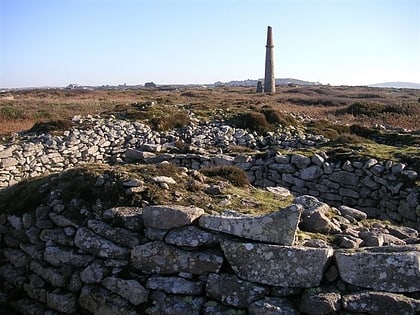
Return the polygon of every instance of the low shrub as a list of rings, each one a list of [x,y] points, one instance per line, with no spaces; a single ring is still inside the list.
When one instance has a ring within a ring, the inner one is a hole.
[[[359,136],[355,134],[351,134],[347,133],[348,134],[342,134],[337,137],[334,141],[335,143],[340,144],[356,144],[367,143],[371,143],[374,142],[366,138]]]
[[[258,132],[263,132],[270,131],[272,127],[267,120],[265,115],[262,113],[254,111],[248,112],[240,113],[229,119],[229,123],[233,125],[234,127],[243,129],[247,129]]]
[[[309,131],[313,133],[318,135],[322,135],[327,138],[331,140],[335,140],[342,134],[350,133],[349,127],[345,125],[334,124],[327,120],[314,120],[309,123],[307,127]]]
[[[216,166],[212,167],[204,168],[200,170],[203,174],[209,177],[220,177],[229,181],[233,185],[237,187],[244,187],[250,184],[247,176],[245,172],[240,168],[235,166],[230,165],[228,166]]]
[[[36,122],[33,126],[28,132],[33,133],[47,133],[57,131],[64,131],[70,129],[73,125],[72,121],[70,120],[63,119],[59,119],[57,120],[53,120],[45,122]]]
[[[278,124],[284,126],[298,126],[298,124],[294,117],[288,114],[277,111],[273,109],[269,108],[270,109],[264,109],[262,112],[264,115],[266,119],[269,124]]]

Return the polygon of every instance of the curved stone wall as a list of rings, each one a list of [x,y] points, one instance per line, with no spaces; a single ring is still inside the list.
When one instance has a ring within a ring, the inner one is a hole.
[[[195,146],[199,152],[210,146],[223,148],[230,144],[262,149],[273,147],[291,148],[315,145],[326,141],[322,137],[301,134],[298,130],[288,129],[276,134],[272,133],[264,137],[222,124],[193,124],[183,129],[160,133],[153,131],[144,124],[113,119],[89,118],[85,119],[75,117],[76,127],[59,136],[47,135],[28,137],[6,145],[0,145],[0,187],[6,187],[24,179],[50,172],[58,172],[75,166],[82,163],[123,163],[127,161],[157,162],[165,160],[194,169],[214,165],[231,164],[239,167],[246,171],[251,182],[257,186],[281,186],[286,187],[298,195],[310,194],[332,205],[345,205],[364,210],[370,217],[392,220],[420,230],[419,190],[415,183],[419,175],[402,164],[389,161],[377,161],[373,159],[365,161],[348,161],[344,163],[329,160],[327,156],[316,154],[310,157],[294,154],[275,154],[271,156],[239,155],[235,157],[220,154],[211,156],[190,154],[183,155],[163,154],[158,153],[162,148],[173,147],[174,142],[182,140]]]
[[[420,245],[369,247],[357,249],[334,249],[328,246],[307,247],[294,245],[294,236],[290,237],[290,231],[296,232],[302,206],[297,204],[266,217],[227,217],[204,214],[203,209],[177,206],[148,206],[144,208],[111,208],[99,213],[76,215],[61,210],[59,197],[52,197],[48,204],[39,206],[36,211],[17,215],[0,215],[0,239],[2,250],[0,272],[0,311],[9,314],[121,314],[324,314],[332,313],[417,314],[420,310]],[[259,241],[261,229],[265,231],[263,242]],[[284,225],[287,231],[284,237],[279,235]],[[279,233],[269,227],[276,224]]]

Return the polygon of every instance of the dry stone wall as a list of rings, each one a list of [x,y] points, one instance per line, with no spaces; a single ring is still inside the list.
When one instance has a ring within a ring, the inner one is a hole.
[[[17,215],[0,215],[1,248],[0,293],[1,311],[11,314],[249,314],[352,314],[417,314],[420,310],[420,245],[369,247],[357,249],[334,249],[326,245],[298,246],[290,233],[296,234],[298,223],[315,201],[309,197],[301,198],[293,205],[276,213],[259,217],[208,215],[200,208],[168,205],[120,208],[111,208],[99,213],[87,212],[80,216],[61,210],[59,197],[53,195],[46,205],[41,205],[35,211]]]
[[[151,130],[148,126],[141,123],[118,120],[113,118],[105,119],[98,117],[74,117],[75,127],[60,136],[45,135],[32,136],[4,145],[0,145],[0,187],[6,187],[24,179],[50,172],[58,172],[83,163],[97,162],[114,163],[124,163],[128,161],[139,161],[149,163],[156,163],[164,160],[194,169],[215,165],[235,165],[245,170],[251,182],[257,186],[285,186],[297,195],[310,194],[333,205],[345,205],[363,210],[371,217],[392,220],[420,230],[420,221],[419,192],[415,182],[418,178],[418,174],[401,163],[374,160],[338,162],[329,160],[325,154],[315,154],[310,157],[294,154],[276,154],[260,156],[239,155],[235,157],[224,155],[209,156],[205,153],[207,148],[212,147],[224,148],[228,145],[242,145],[257,149],[268,149],[272,147],[290,148],[314,146],[327,140],[319,136],[306,135],[295,129],[285,129],[278,133],[269,133],[266,137],[240,129],[236,129],[221,123],[194,123],[183,129],[160,133]],[[204,154],[174,154],[160,153],[161,150],[173,149],[175,141],[183,141]]]

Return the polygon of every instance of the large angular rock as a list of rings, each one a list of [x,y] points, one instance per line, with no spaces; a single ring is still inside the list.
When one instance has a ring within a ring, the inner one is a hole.
[[[80,280],[88,284],[101,283],[102,279],[110,273],[110,268],[106,267],[102,261],[98,260],[90,264],[84,269],[80,272]]]
[[[146,273],[167,274],[173,274],[181,272],[188,272],[194,274],[205,274],[211,272],[218,272],[220,269],[223,262],[223,256],[209,251],[191,252],[179,249],[159,241],[158,241],[139,246],[133,248],[131,252],[131,264],[139,270]]]
[[[174,205],[170,206],[159,205],[155,206],[148,206],[143,209],[143,217],[145,226],[148,227],[167,230],[170,229],[180,227],[191,224],[195,220],[204,214],[204,210],[200,208],[194,207],[190,207]]]
[[[256,285],[247,281],[242,280],[233,275],[225,274],[215,274],[213,273],[208,276],[206,287],[206,295],[213,299],[227,305],[240,308],[247,308],[249,304],[257,300],[264,298],[265,295],[269,293],[269,289],[265,287]]]
[[[197,281],[193,281],[178,277],[171,277],[153,276],[148,279],[146,284],[146,288],[153,290],[159,290],[171,294],[197,295],[201,295],[203,292],[203,282]]]
[[[138,305],[147,301],[149,293],[149,291],[141,285],[138,281],[134,280],[127,280],[114,277],[106,277],[102,282],[105,288],[123,297],[128,300],[134,305]]]
[[[332,213],[332,209],[330,208],[328,204],[321,202],[316,198],[312,196],[307,195],[303,195],[295,198],[294,203],[304,206],[302,212],[300,226],[303,230],[311,232],[327,234],[341,233],[340,227],[335,224],[328,218],[328,214]]]
[[[420,301],[415,299],[404,296],[405,295],[383,292],[366,291],[368,292],[356,293],[343,296],[342,303],[343,308],[348,311],[366,314],[390,315],[401,314],[418,314],[420,311]]]
[[[101,237],[88,229],[84,228],[79,228],[76,233],[75,239],[74,241],[76,246],[98,257],[105,258],[110,258],[123,259],[127,256],[129,251],[128,248],[119,246],[112,242],[108,240]]]
[[[249,315],[290,315],[298,315],[300,314],[289,300],[285,298],[273,297],[268,297],[257,301],[249,305],[248,312]]]
[[[420,245],[402,246],[401,247],[391,246],[353,250],[346,250],[336,251],[335,258],[340,276],[345,282],[358,286],[382,291],[397,292],[414,292],[420,290]]]
[[[289,287],[298,287],[305,288],[318,286],[322,280],[323,272],[327,265],[329,259],[333,254],[332,248],[314,248],[296,247],[251,243],[242,243],[230,241],[223,241],[221,246],[225,256],[233,269],[238,276],[249,281],[276,286]]]
[[[113,207],[115,208],[110,208],[104,211],[103,218],[104,220],[108,220],[116,224],[121,224],[126,228],[130,230],[138,232],[143,230],[144,228],[143,216],[142,215],[143,209],[138,207]]]
[[[308,289],[303,293],[299,307],[300,311],[306,314],[317,315],[329,314],[337,312],[341,309],[341,293],[334,291],[324,291],[320,288],[312,288]]]
[[[294,243],[296,230],[299,222],[302,207],[295,205],[289,207],[267,215],[259,216],[253,216],[231,217],[210,215],[201,217],[199,223],[201,227],[253,240],[262,241],[276,244],[291,245]]]

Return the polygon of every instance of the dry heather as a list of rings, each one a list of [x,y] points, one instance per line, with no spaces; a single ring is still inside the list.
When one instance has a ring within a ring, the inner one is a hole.
[[[297,114],[315,119],[323,119],[341,125],[357,124],[370,127],[374,124],[383,124],[413,130],[420,129],[418,122],[420,118],[420,91],[405,89],[386,89],[362,87],[307,86],[295,87],[281,86],[275,95],[255,94],[253,88],[187,88],[168,91],[133,89],[129,90],[91,90],[41,89],[10,91],[0,95],[0,136],[29,129],[37,122],[69,119],[75,115],[100,114],[104,115],[113,114],[122,118],[146,120],[157,129],[171,128],[163,123],[162,115],[179,117],[179,124],[185,124],[189,122],[184,115],[186,110],[193,111],[197,117],[204,119],[228,119],[239,113],[250,112],[267,113],[267,108],[272,112]],[[142,106],[154,101],[158,106],[152,106],[147,110]]]

